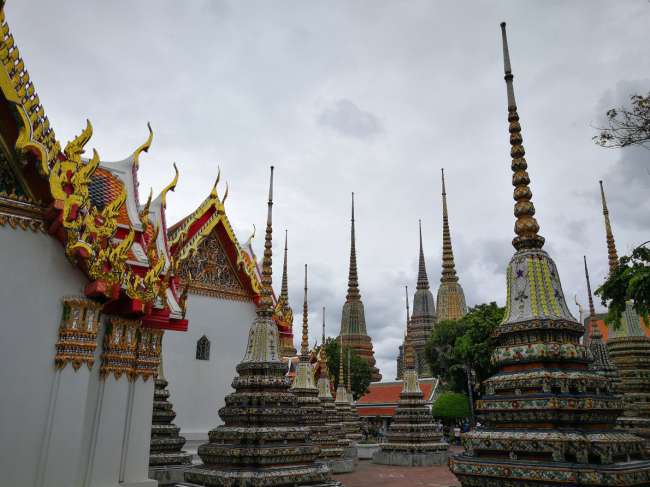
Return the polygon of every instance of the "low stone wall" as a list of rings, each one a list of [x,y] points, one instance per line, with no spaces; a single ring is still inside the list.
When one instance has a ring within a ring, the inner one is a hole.
[[[373,463],[386,465],[407,466],[432,466],[447,464],[448,455],[446,450],[442,451],[427,453],[413,453],[385,450],[380,450],[373,455],[372,459]]]
[[[371,460],[376,452],[380,450],[380,445],[376,443],[368,444],[357,443],[356,448],[357,446],[357,455],[360,460]]]

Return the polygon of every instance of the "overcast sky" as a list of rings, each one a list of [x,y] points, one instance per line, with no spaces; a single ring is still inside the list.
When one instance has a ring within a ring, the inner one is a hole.
[[[123,159],[145,140],[148,120],[156,133],[151,151],[141,157],[141,194],[159,191],[173,176],[172,161],[178,162],[181,177],[175,193],[168,196],[168,221],[172,223],[194,209],[209,192],[219,164],[231,188],[226,210],[239,235],[245,238],[254,225],[263,229],[269,164],[276,165],[274,220],[275,286],[280,288],[282,229],[289,229],[291,300],[299,327],[302,296],[302,265],[310,264],[310,323],[320,326],[320,307],[327,306],[327,334],[337,335],[347,285],[350,191],[356,191],[359,281],[378,364],[386,380],[395,378],[395,356],[404,330],[404,285],[415,288],[417,265],[417,221],[421,217],[429,278],[435,295],[440,275],[441,237],[440,167],[445,167],[452,237],[458,273],[469,304],[506,300],[504,270],[513,251],[512,189],[499,23],[507,20],[516,93],[538,219],[550,253],[558,264],[567,300],[587,302],[581,255],[588,255],[594,288],[604,279],[607,259],[597,180],[604,179],[619,255],[649,238],[649,150],[608,150],[595,146],[591,140],[606,108],[624,102],[631,92],[649,92],[650,1],[463,2],[405,1],[170,1],[8,0],[5,14],[57,135],[63,144],[80,131],[88,117],[95,127],[91,143],[105,160]]]

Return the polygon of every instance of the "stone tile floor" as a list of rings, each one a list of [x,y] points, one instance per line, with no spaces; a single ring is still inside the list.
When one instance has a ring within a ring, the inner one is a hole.
[[[353,473],[337,475],[333,479],[340,481],[346,487],[442,487],[459,486],[460,484],[446,465],[431,467],[408,467],[377,465],[369,461],[360,461],[358,467]],[[449,453],[455,453],[461,451],[461,447],[452,447]]]

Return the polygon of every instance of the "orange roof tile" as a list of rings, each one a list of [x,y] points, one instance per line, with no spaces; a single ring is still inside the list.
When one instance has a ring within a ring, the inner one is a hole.
[[[396,382],[373,383],[369,386],[369,391],[356,402],[359,408],[366,406],[377,405],[397,405],[403,385],[402,381],[394,381]],[[419,385],[422,392],[426,400],[429,401],[433,393],[436,381],[435,379],[421,379]]]

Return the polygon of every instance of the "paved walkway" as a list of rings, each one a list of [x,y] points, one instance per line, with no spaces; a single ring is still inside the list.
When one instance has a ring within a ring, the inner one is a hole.
[[[353,473],[333,476],[335,480],[339,480],[346,487],[440,487],[459,486],[460,484],[446,465],[431,467],[406,467],[379,465],[374,464],[370,461],[360,461],[358,467]]]

